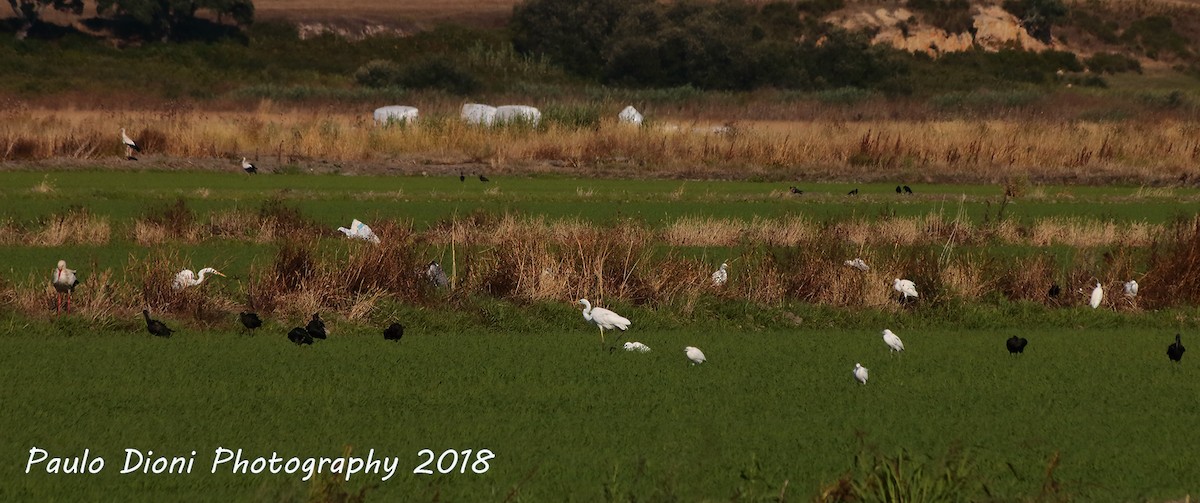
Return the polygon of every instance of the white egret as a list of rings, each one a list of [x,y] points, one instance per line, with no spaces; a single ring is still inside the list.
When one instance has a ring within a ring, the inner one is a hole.
[[[626,342],[623,346],[626,351],[637,352],[648,352],[652,350],[646,345],[640,342]]]
[[[860,363],[856,363],[853,373],[856,380],[862,384],[865,385],[868,379],[868,375],[869,369],[862,367]]]
[[[63,301],[64,293],[66,300],[66,312],[69,313],[71,297],[74,289],[79,283],[74,270],[68,269],[64,260],[59,260],[53,275],[52,284],[56,291],[56,315],[60,311]]]
[[[593,308],[587,299],[581,299],[577,302],[585,306],[582,313],[586,321],[590,322],[599,327],[602,343],[604,342],[604,329],[614,329],[615,328],[624,331],[628,329],[631,324],[631,321],[608,309],[597,307]]]
[[[1124,284],[1124,292],[1125,296],[1130,297],[1136,297],[1138,293],[1139,284],[1135,280],[1130,280]]]
[[[902,294],[902,300],[906,301],[910,298],[920,298],[914,283],[911,280],[896,278],[893,285],[894,290]]]
[[[209,267],[200,270],[198,274],[189,269],[185,269],[179,272],[174,279],[173,286],[174,290],[180,290],[188,287],[200,285],[206,278],[206,274],[210,273],[224,277],[225,275],[213,268]]]
[[[848,260],[844,261],[844,265],[854,268],[860,271],[867,272],[871,268],[860,258],[856,258],[852,260]]]
[[[728,269],[728,263],[722,263],[719,269],[712,274],[712,280],[714,286],[721,286],[725,284],[728,278],[727,267]]]
[[[706,362],[706,358],[703,352],[698,348],[689,346],[685,347],[685,351],[687,358],[691,361],[693,365],[702,363]]]
[[[1098,281],[1091,294],[1089,304],[1093,309],[1098,308],[1103,298],[1103,289],[1101,284]]]
[[[248,160],[243,156],[242,163],[242,168],[246,173],[251,174],[257,174],[257,169],[255,165],[247,161]]]
[[[893,352],[900,352],[904,351],[904,345],[900,338],[889,329],[885,329],[882,333],[883,339]]]
[[[365,240],[376,244],[380,243],[380,240],[370,228],[370,227],[358,220],[354,218],[350,228],[340,227],[337,230],[345,234],[348,238]]]
[[[137,160],[133,156],[133,151],[141,152],[140,147],[128,136],[127,136],[125,128],[121,128],[120,131],[123,145],[127,148],[127,158],[134,160]]]

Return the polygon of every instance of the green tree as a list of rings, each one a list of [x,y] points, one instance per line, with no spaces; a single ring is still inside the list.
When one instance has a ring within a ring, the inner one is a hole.
[[[206,12],[215,15],[220,21],[228,17],[241,27],[253,22],[254,8],[252,0],[97,0],[97,9],[100,14],[124,16],[138,24],[148,38],[173,39],[181,27],[197,24],[197,13]]]
[[[530,0],[515,7],[510,23],[514,46],[519,52],[544,54],[570,72],[589,77],[598,77],[604,66],[601,56],[602,50],[621,17],[639,6],[650,3],[655,0]]]

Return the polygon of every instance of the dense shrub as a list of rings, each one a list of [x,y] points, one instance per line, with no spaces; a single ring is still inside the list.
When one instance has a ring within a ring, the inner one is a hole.
[[[396,83],[402,87],[414,89],[440,89],[454,94],[465,95],[477,91],[481,86],[480,81],[467,71],[444,59],[435,59],[431,58],[416,62],[399,72]]]
[[[1085,66],[1091,71],[1095,73],[1107,73],[1112,74],[1128,72],[1134,72],[1141,73],[1142,69],[1140,63],[1137,59],[1122,54],[1114,53],[1097,53],[1084,60]]]
[[[622,16],[640,6],[653,3],[653,0],[532,0],[515,6],[510,23],[515,48],[522,53],[544,54],[572,73],[590,77],[599,76],[604,65],[601,56],[602,49]]]
[[[1134,45],[1148,57],[1158,59],[1166,53],[1172,53],[1181,57],[1188,57],[1191,53],[1188,39],[1174,30],[1172,22],[1167,16],[1150,16],[1133,22],[1120,37],[1124,42]]]
[[[375,88],[391,87],[398,80],[400,73],[400,67],[392,61],[376,59],[368,62],[357,69],[354,74],[355,81],[360,85]]]

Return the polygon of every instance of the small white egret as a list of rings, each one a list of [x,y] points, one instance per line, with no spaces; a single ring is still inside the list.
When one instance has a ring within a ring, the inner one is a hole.
[[[868,379],[868,375],[869,369],[862,367],[860,363],[856,363],[853,373],[856,380],[862,384],[865,385]]]
[[[1130,297],[1136,297],[1138,293],[1139,284],[1135,280],[1130,280],[1124,284],[1124,292],[1125,296]]]
[[[706,362],[706,358],[703,352],[698,348],[689,346],[685,348],[685,353],[687,357],[692,363],[693,365],[702,363]]]
[[[900,338],[889,329],[885,329],[882,333],[883,339],[893,352],[900,352],[904,351],[904,345]]]
[[[712,274],[712,280],[714,286],[721,286],[725,284],[728,278],[727,267],[728,269],[728,263],[722,263],[719,269]]]
[[[648,352],[652,350],[646,345],[640,342],[626,342],[623,346],[626,351],[635,352]]]
[[[604,343],[604,329],[614,329],[615,328],[624,331],[628,329],[631,324],[631,321],[608,309],[597,307],[593,308],[587,299],[581,299],[577,302],[585,306],[582,313],[586,321],[590,322],[599,327],[602,343]]]
[[[1098,308],[1103,298],[1103,289],[1101,284],[1097,281],[1096,285],[1091,294],[1089,304],[1093,309]]]
[[[248,160],[243,156],[242,163],[242,168],[246,173],[251,174],[257,174],[257,169],[255,165],[247,161]]]
[[[914,283],[911,280],[896,278],[893,285],[894,290],[902,294],[902,300],[906,301],[910,298],[920,298]]]
[[[62,306],[64,295],[66,299],[66,312],[69,313],[71,297],[74,289],[79,283],[74,270],[68,269],[64,260],[59,260],[53,275],[52,284],[56,291],[56,314],[58,314]]]
[[[177,273],[172,286],[176,290],[180,290],[188,287],[200,285],[206,278],[206,274],[210,273],[224,277],[225,275],[213,268],[209,267],[200,270],[198,274],[189,269],[185,269]]]
[[[380,240],[370,228],[369,226],[354,218],[350,228],[340,227],[337,230],[345,234],[348,238],[365,240],[376,244],[380,243]]]
[[[852,260],[848,260],[844,261],[844,265],[854,268],[860,271],[865,272],[869,271],[869,266],[860,258],[856,258]]]

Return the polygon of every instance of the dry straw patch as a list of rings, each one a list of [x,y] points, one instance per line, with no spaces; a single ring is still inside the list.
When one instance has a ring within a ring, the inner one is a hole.
[[[47,221],[42,229],[33,233],[29,238],[29,244],[36,246],[60,246],[66,244],[79,244],[100,245],[105,244],[109,241],[111,230],[108,217],[91,215],[86,210],[77,210],[61,215],[54,215]]]

